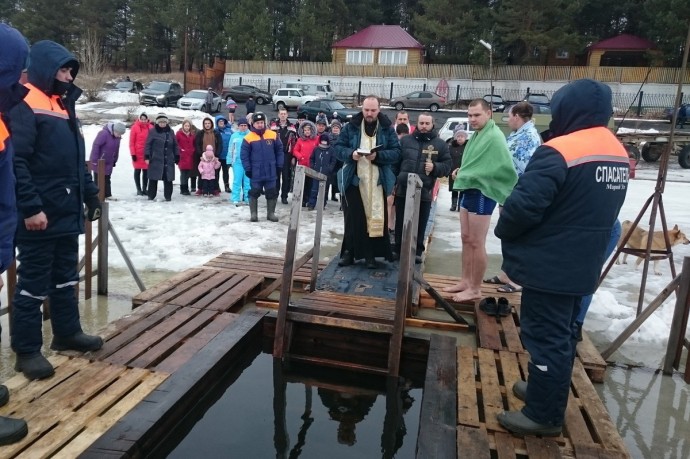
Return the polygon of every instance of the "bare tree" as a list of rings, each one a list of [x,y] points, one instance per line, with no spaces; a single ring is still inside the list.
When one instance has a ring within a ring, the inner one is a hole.
[[[102,88],[106,80],[106,62],[103,51],[101,39],[93,29],[87,29],[81,40],[79,52],[80,64],[80,73],[79,84],[88,100],[93,101],[98,100],[98,95]]]

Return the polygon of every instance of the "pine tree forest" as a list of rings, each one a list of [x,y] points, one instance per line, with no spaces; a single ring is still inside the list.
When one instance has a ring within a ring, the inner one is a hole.
[[[425,46],[427,62],[450,64],[484,64],[488,58],[478,41],[483,39],[493,44],[495,63],[539,65],[548,50],[558,49],[581,55],[589,44],[623,33],[636,35],[655,42],[662,53],[658,65],[679,67],[690,17],[690,0],[619,0],[613,3],[600,0],[259,0],[74,0],[58,3],[53,0],[0,0],[0,19],[18,28],[32,42],[44,39],[55,40],[76,51],[85,48],[85,40],[96,40],[109,66],[115,70],[161,72],[182,71],[186,39],[189,69],[202,67],[212,62],[215,56],[229,59],[264,60],[331,61],[331,44],[372,24],[399,24]]]

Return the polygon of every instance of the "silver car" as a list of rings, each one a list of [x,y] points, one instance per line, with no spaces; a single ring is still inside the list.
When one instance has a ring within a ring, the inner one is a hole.
[[[391,99],[390,104],[392,106],[397,110],[402,110],[406,108],[410,108],[427,109],[435,113],[440,107],[444,106],[446,102],[445,98],[431,91],[416,91],[405,95]]]
[[[199,110],[210,113],[219,112],[221,111],[222,101],[221,96],[214,91],[212,91],[213,95],[213,101],[210,107],[207,106],[206,98],[207,98],[208,91],[204,90],[191,90],[178,100],[176,108],[192,110]]]

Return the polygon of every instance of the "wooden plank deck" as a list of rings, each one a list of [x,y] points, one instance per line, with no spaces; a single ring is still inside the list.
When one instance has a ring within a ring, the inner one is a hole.
[[[92,442],[103,434],[125,414],[152,392],[159,385],[168,378],[170,374],[102,362],[91,362],[82,358],[72,358],[65,356],[54,356],[49,359],[55,368],[55,375],[49,379],[29,382],[23,375],[18,375],[5,382],[12,394],[10,403],[0,409],[0,415],[13,416],[25,419],[29,426],[29,434],[22,441],[0,448],[0,457],[7,458],[23,457],[30,458],[55,457],[73,458],[83,452]]]
[[[193,268],[180,273],[150,289],[140,293],[133,297],[133,307],[137,307],[147,302],[167,304],[219,311],[235,311],[246,304],[251,295],[257,291],[265,281],[264,277],[256,274],[214,269]]]
[[[117,457],[146,455],[218,378],[238,361],[250,344],[270,339],[272,319],[260,311],[246,309],[240,314],[234,313],[247,306],[257,293],[282,275],[282,260],[275,257],[222,254],[201,268],[189,269],[136,296],[134,312],[107,325],[99,334],[105,338],[103,350],[87,355],[65,353],[51,358],[57,374],[48,380],[28,382],[21,374],[7,382],[13,399],[0,413],[24,417],[29,421],[30,433],[21,443],[0,448],[0,457]],[[478,348],[456,347],[454,338],[433,336],[430,342],[415,336],[404,337],[402,353],[402,367],[425,368],[427,376],[423,398],[417,457],[530,458],[572,457],[629,458],[622,440],[591,383],[592,367],[588,362],[595,362],[601,379],[607,366],[587,337],[579,345],[563,435],[551,439],[513,437],[498,425],[495,415],[505,409],[517,409],[522,406],[509,389],[515,381],[526,378],[528,356],[521,344],[519,334],[520,294],[498,294],[495,285],[483,285],[486,296],[505,296],[514,307],[511,315],[504,318],[489,317],[475,306],[457,305],[476,317]],[[307,362],[318,363],[340,360],[355,371],[385,367],[395,302],[387,299],[321,291],[295,297],[288,310],[293,326],[292,349]],[[455,277],[427,275],[426,280],[438,290],[459,280]],[[421,307],[436,307],[425,291],[420,298]],[[309,268],[302,268],[302,282],[309,282]]]
[[[517,457],[544,458],[561,457],[565,458],[584,457],[586,450],[600,458],[622,458],[629,457],[626,447],[580,362],[576,359],[563,434],[558,437],[548,438],[529,437],[521,438],[511,435],[498,424],[496,415],[504,410],[518,410],[524,404],[514,396],[511,389],[514,382],[527,378],[528,354],[479,348],[475,350],[462,346],[457,351],[458,384],[457,388],[458,406],[458,453],[476,448],[476,442],[489,446],[489,452],[476,457]],[[577,456],[579,450],[584,456]]]
[[[284,261],[282,257],[277,257],[254,254],[246,254],[230,252],[224,252],[204,264],[202,268],[208,268],[220,270],[228,270],[248,274],[252,274],[263,277],[269,283],[283,276],[283,267]],[[312,258],[296,271],[293,279],[293,283],[304,286],[310,283]],[[324,261],[320,261],[318,271],[321,272],[328,263]]]

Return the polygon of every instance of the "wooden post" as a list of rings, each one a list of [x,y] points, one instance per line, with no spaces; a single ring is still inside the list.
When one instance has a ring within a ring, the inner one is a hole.
[[[318,272],[318,268],[320,251],[320,240],[322,228],[323,212],[325,197],[327,178],[323,179],[319,179],[319,185],[316,206],[317,212],[317,216],[315,224],[315,232],[313,252],[309,291],[311,292],[315,291]]]
[[[676,292],[676,302],[674,312],[663,368],[663,373],[669,375],[673,373],[673,368],[678,369],[688,323],[688,313],[690,309],[690,257],[685,257],[681,274],[680,279],[679,287]]]
[[[414,263],[416,246],[416,239],[422,183],[417,174],[410,173],[408,174],[400,256],[396,303],[392,334],[389,342],[388,375],[396,378],[399,374],[401,347],[405,320],[408,308],[412,301],[412,291]]]
[[[109,214],[108,203],[105,199],[105,160],[101,158],[98,162],[98,177],[99,199],[101,202],[101,215],[98,221],[98,238],[97,247],[98,251],[97,270],[98,274],[97,285],[97,293],[100,295],[107,295],[108,291],[108,230]]]
[[[287,311],[291,294],[296,245],[298,237],[299,221],[305,177],[305,167],[298,165],[295,170],[295,177],[293,187],[293,193],[292,206],[286,244],[283,274],[282,273],[283,281],[281,287],[277,317],[276,322],[273,355],[276,358],[282,359],[288,343],[288,333],[286,333]]]
[[[86,219],[85,226],[85,250],[84,259],[85,279],[84,277],[85,285],[85,299],[90,299],[92,292],[92,278],[91,274],[93,269],[93,259],[92,261],[93,243],[92,237],[93,231],[93,226],[90,220]],[[78,273],[81,269],[78,266]]]

